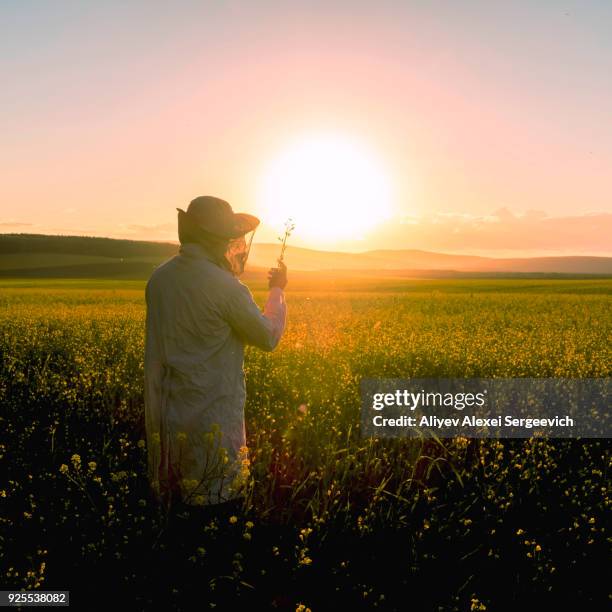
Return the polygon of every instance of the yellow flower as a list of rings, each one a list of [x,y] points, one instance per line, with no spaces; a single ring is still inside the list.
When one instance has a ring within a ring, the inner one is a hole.
[[[69,470],[68,466],[66,464],[62,464],[60,467],[60,472],[63,474],[67,474]]]
[[[95,471],[97,466],[96,462],[92,461],[91,461],[87,464],[91,472]]]
[[[198,480],[194,479],[188,479],[184,478],[186,479],[182,479],[181,483],[184,488],[188,490],[192,490],[196,488],[198,485]]]
[[[250,529],[251,528],[253,528],[254,524],[253,522],[249,521],[247,521],[245,525],[246,525],[246,527]]]
[[[522,535],[524,532],[524,530],[519,528],[516,533],[516,535]]]
[[[301,541],[305,541],[306,538],[312,533],[312,529],[310,528],[305,528],[300,531],[300,535],[299,538]]]
[[[75,468],[79,468],[81,464],[81,459],[80,455],[76,454],[73,454],[71,458],[71,460]]]
[[[248,458],[248,448],[245,444],[239,448],[238,455],[239,455],[239,459],[242,463],[247,462],[247,466],[250,462]]]
[[[229,520],[230,524],[233,524],[237,523],[238,519],[235,515],[233,515],[229,517]]]
[[[306,556],[305,556],[301,558],[299,562],[302,565],[309,565],[312,563],[312,559],[310,557]]]

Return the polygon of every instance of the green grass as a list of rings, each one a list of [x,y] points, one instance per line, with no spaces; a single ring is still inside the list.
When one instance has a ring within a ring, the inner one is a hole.
[[[612,291],[612,279],[412,279],[380,278],[376,279],[345,275],[335,278],[327,273],[323,275],[301,272],[290,272],[290,283],[287,290],[290,294],[294,292],[351,291],[370,293],[388,292],[395,293],[415,292],[420,293],[436,292],[445,293],[540,293],[601,294],[610,295]],[[69,278],[0,278],[0,289],[11,289],[26,288],[46,290],[81,289],[125,290],[144,291],[146,279]],[[264,273],[247,273],[242,280],[255,291],[263,291],[266,287]]]

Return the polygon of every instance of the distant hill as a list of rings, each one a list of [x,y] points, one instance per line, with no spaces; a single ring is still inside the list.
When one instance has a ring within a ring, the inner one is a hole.
[[[549,273],[582,274],[612,274],[612,257],[571,256],[557,257],[517,258],[506,259],[464,255],[445,254],[416,250],[378,250],[353,253],[321,251],[288,246],[286,257],[287,263],[295,270],[388,270],[419,270],[454,271],[458,272]],[[254,244],[249,262],[257,266],[269,266],[269,262],[273,262],[278,253],[278,245],[270,244]]]
[[[612,276],[612,257],[549,257],[504,259],[439,253],[415,250],[379,250],[354,253],[323,251],[290,246],[286,250],[286,262],[292,271],[315,271],[326,274],[399,277],[404,276],[422,277],[477,276],[564,274],[575,275],[591,274]],[[119,278],[147,278],[155,267],[178,252],[178,243],[141,241],[79,236],[56,236],[32,234],[0,234],[0,276],[8,277]],[[253,244],[249,260],[249,270],[253,274],[273,266],[279,251],[279,244]]]
[[[61,236],[30,234],[0,234],[0,277],[59,278],[118,278],[135,279],[148,278],[155,267],[178,252],[178,244],[163,242],[138,241],[82,236]]]
[[[169,257],[176,254],[178,247],[176,243],[128,240],[98,237],[49,235],[37,234],[16,234],[0,234],[0,255],[23,253],[49,253],[114,258],[114,259],[138,257]]]

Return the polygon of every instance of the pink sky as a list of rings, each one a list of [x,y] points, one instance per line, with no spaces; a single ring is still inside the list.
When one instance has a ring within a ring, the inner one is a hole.
[[[0,166],[0,231],[99,235],[159,240],[176,240],[176,206],[184,207],[198,194],[214,194],[229,200],[235,209],[258,213],[258,185],[267,166],[291,143],[315,133],[332,133],[358,140],[381,161],[394,188],[393,220],[360,237],[337,244],[304,242],[296,230],[295,245],[343,249],[412,248],[475,253],[612,253],[612,122],[608,119],[612,101],[612,48],[604,25],[612,18],[610,5],[602,2],[514,3],[470,3],[459,9],[455,3],[334,2],[297,3],[247,2],[108,3],[78,7],[63,1],[45,9],[27,1],[1,10],[8,34],[0,43],[0,69],[4,91],[0,103]],[[263,226],[256,239],[273,240],[279,228]]]

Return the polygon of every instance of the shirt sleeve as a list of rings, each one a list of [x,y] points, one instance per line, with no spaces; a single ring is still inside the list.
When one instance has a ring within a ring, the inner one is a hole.
[[[233,291],[225,306],[225,318],[234,331],[245,343],[253,345],[265,351],[271,351],[275,349],[284,331],[286,322],[286,305],[283,290],[277,287],[271,289],[263,311],[260,310],[247,286],[239,282],[235,291]]]

